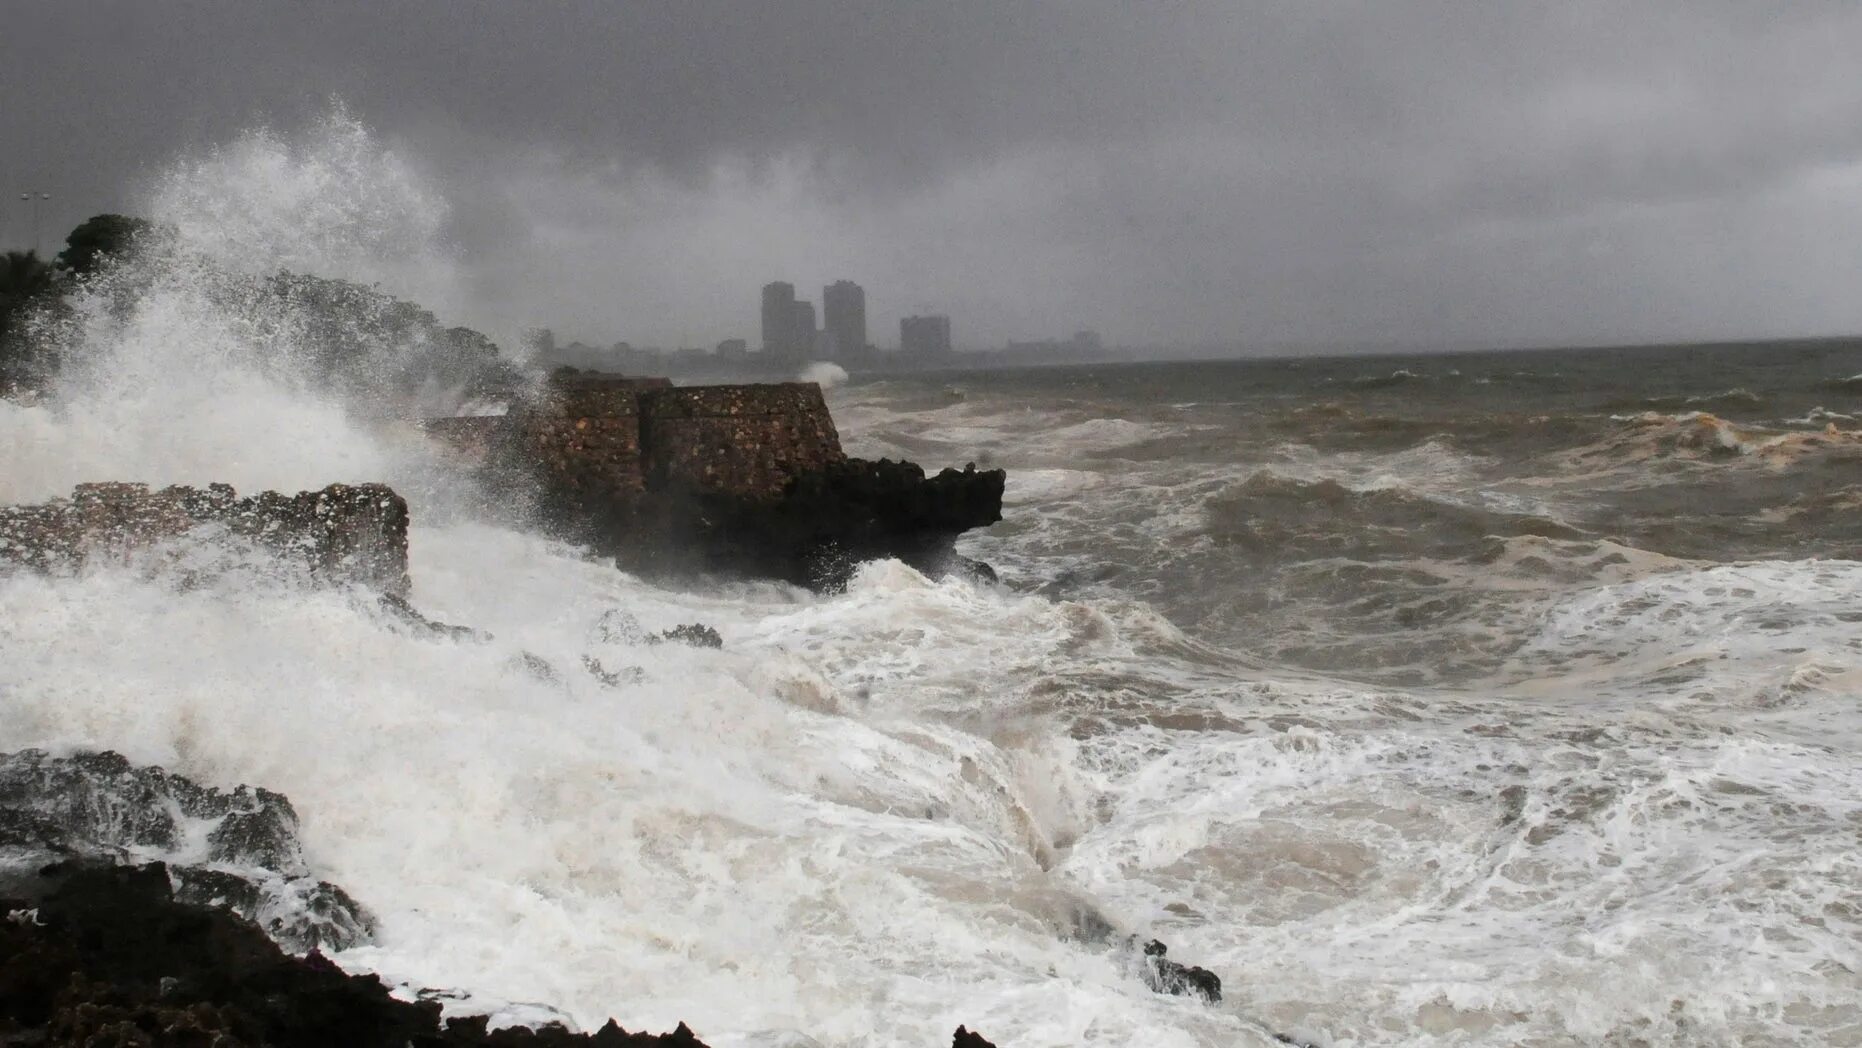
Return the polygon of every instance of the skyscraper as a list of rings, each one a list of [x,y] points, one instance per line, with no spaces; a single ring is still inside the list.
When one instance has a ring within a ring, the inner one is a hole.
[[[902,354],[918,356],[947,355],[952,351],[949,316],[945,315],[907,316],[900,321],[900,341]]]
[[[836,352],[843,355],[856,356],[866,349],[867,338],[864,289],[850,280],[841,280],[823,289],[823,328],[831,336]]]
[[[797,311],[793,285],[785,282],[773,282],[764,286],[762,291],[761,327],[763,351],[768,354],[789,356],[796,353],[796,339],[793,333]],[[812,332],[812,312],[809,325]]]
[[[792,305],[792,319],[790,331],[792,341],[788,352],[794,356],[807,356],[814,352],[817,333],[815,308],[811,301],[794,301]]]

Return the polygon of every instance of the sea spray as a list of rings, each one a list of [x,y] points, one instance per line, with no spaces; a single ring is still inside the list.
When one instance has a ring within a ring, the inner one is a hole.
[[[957,607],[992,598],[883,565],[843,611],[774,586],[700,598],[650,589],[565,547],[460,517],[445,501],[457,483],[409,432],[367,416],[315,366],[304,328],[261,284],[272,265],[333,277],[376,277],[381,225],[418,232],[431,222],[381,210],[378,180],[401,174],[340,116],[298,141],[259,133],[166,179],[151,216],[180,230],[77,295],[63,373],[42,405],[6,408],[11,432],[35,434],[5,497],[38,498],[99,478],[298,490],[335,480],[387,480],[414,505],[415,602],[489,634],[477,641],[412,633],[357,594],[229,575],[189,584],[101,564],[67,577],[10,576],[0,583],[6,747],[106,748],[210,782],[258,782],[289,795],[302,817],[307,861],[379,915],[377,941],[340,959],[514,1018],[560,1013],[590,1024],[612,1013],[653,1028],[690,1018],[717,1044],[781,1041],[797,1030],[822,1043],[936,1043],[963,1020],[1012,1038],[1076,1039],[1085,1020],[1126,1039],[1166,1021],[1210,1039],[1233,1022],[1213,1010],[1183,1013],[1129,978],[1103,944],[1067,940],[1073,892],[1043,872],[1062,833],[1041,820],[1070,807],[1042,731],[1012,754],[974,733],[902,710],[867,720],[888,649],[935,655],[938,624],[976,636]],[[700,618],[726,633],[723,652],[616,642],[598,627],[617,608],[656,628]],[[837,617],[853,612],[893,621],[837,679]],[[1035,600],[1009,610],[1044,622],[1058,610]],[[906,592],[926,615],[887,611]],[[638,672],[611,677],[587,672],[589,662]],[[389,195],[389,205],[423,207],[421,195]],[[1031,630],[1051,637],[1064,619]]]

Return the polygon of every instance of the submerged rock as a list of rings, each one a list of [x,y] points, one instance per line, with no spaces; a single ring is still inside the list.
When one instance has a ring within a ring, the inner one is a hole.
[[[391,489],[380,484],[336,485],[291,496],[269,491],[241,499],[230,485],[214,484],[204,489],[176,485],[153,492],[143,483],[94,483],[78,485],[71,496],[36,505],[0,507],[0,561],[40,570],[71,568],[99,559],[122,560],[166,541],[192,535],[228,536],[251,543],[284,563],[300,566],[318,580],[361,584],[401,598],[409,591],[407,532],[410,515],[405,501]]]
[[[372,918],[340,888],[312,876],[297,836],[297,816],[285,796],[260,788],[240,786],[229,792],[202,786],[158,767],[137,767],[114,751],[56,757],[31,749],[0,756],[0,894],[30,894],[41,889],[42,869],[69,863],[118,864],[163,857],[176,899],[223,907],[257,924],[288,950],[342,949],[366,941],[372,933]]]

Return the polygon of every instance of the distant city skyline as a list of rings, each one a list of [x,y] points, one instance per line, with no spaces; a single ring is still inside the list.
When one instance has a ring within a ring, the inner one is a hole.
[[[755,335],[758,316],[742,291],[779,273],[814,292],[844,275],[868,288],[868,330],[888,338],[901,316],[948,312],[959,344],[996,345],[1092,327],[1116,344],[1560,344],[1826,334],[1862,331],[1862,76],[1862,4],[1313,4],[1187,0],[1165,15],[1121,0],[1036,0],[1010,5],[678,2],[477,5],[466,19],[454,3],[246,0],[236,4],[14,3],[0,33],[0,190],[8,247],[31,236],[18,193],[43,191],[42,246],[96,212],[137,213],[178,157],[237,156],[242,134],[262,126],[281,151],[343,159],[315,142],[335,95],[396,162],[383,170],[431,201],[460,291],[447,319],[500,333],[545,323],[578,335],[621,330],[660,344]]]

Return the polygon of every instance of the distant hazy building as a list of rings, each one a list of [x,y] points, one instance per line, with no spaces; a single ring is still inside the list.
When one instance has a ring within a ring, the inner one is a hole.
[[[797,355],[798,341],[795,332],[795,323],[797,312],[793,285],[785,282],[773,282],[764,286],[762,290],[761,328],[763,351],[767,354],[786,356]],[[811,308],[809,329],[812,333],[812,312]]]
[[[907,316],[900,321],[900,340],[901,352],[909,356],[947,355],[952,351],[949,316],[945,315]]]
[[[1076,332],[1070,339],[1049,339],[1030,341],[1008,341],[1005,352],[1016,357],[1053,361],[1068,360],[1085,361],[1102,359],[1106,356],[1103,338],[1095,331],[1084,330]]]
[[[850,280],[841,280],[823,289],[823,329],[832,339],[834,353],[839,354],[860,354],[867,345],[867,332],[864,289]]]
[[[746,357],[748,353],[748,345],[746,339],[727,339],[718,343],[716,347],[716,354],[721,358],[740,359]]]
[[[789,334],[791,339],[789,354],[796,356],[812,355],[815,351],[818,334],[814,304],[808,301],[795,301],[792,306],[792,320]]]

